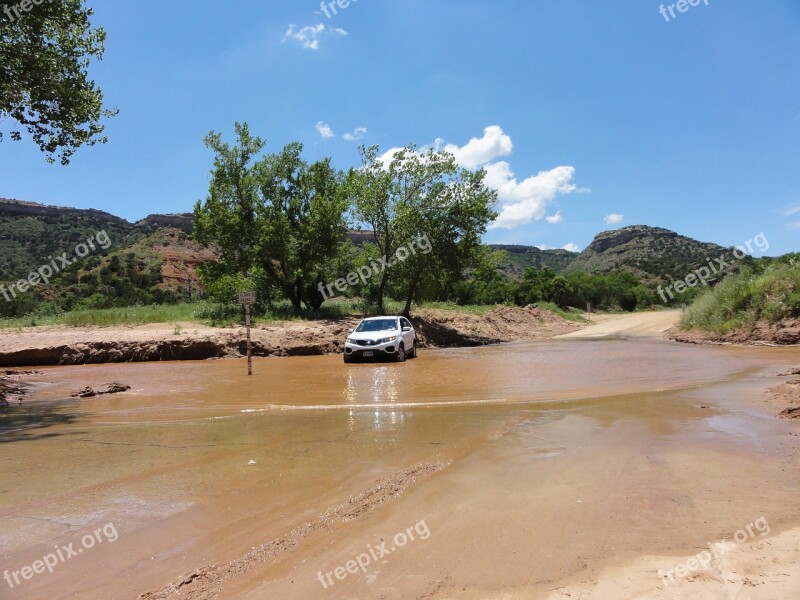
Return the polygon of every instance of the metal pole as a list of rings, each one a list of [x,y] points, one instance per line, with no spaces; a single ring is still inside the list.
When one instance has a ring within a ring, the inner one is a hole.
[[[248,375],[248,376],[252,376],[252,360],[251,337],[250,328],[251,324],[250,317],[250,305],[246,303],[245,308],[246,334],[247,344]]]

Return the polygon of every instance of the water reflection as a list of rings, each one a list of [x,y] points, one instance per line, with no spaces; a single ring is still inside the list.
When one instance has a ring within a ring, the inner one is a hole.
[[[350,405],[348,424],[351,432],[361,428],[368,422],[371,429],[378,431],[384,429],[395,430],[403,424],[406,416],[403,408],[386,406],[402,402],[398,378],[399,372],[395,365],[390,366],[366,365],[362,368],[351,369],[347,376],[345,391],[345,398],[346,404]],[[364,407],[371,404],[376,405],[374,409]],[[393,436],[390,441],[396,441]]]

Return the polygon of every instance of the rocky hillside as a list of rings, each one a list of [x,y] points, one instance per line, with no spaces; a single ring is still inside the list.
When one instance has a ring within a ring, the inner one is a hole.
[[[29,202],[0,199],[0,282],[16,281],[63,251],[73,254],[76,245],[102,230],[108,234],[112,245],[106,250],[96,249],[65,281],[57,282],[63,291],[64,284],[84,286],[66,291],[74,294],[76,301],[86,294],[148,302],[149,295],[136,292],[134,288],[146,288],[155,301],[161,298],[161,292],[187,297],[199,288],[197,265],[213,257],[213,252],[191,241],[192,213],[150,215],[134,224],[104,211],[46,206]],[[549,268],[557,272],[578,271],[599,274],[627,271],[651,286],[682,278],[697,267],[729,250],[712,243],[703,243],[662,228],[638,225],[598,234],[590,245],[580,254],[562,250],[542,250],[533,246],[513,245],[492,245],[492,249],[505,251],[509,260],[499,268],[507,276],[518,279],[527,268]],[[353,231],[349,235],[349,240],[358,247],[370,238],[368,232]]]
[[[42,265],[49,263],[55,256],[65,252],[72,255],[76,246],[101,231],[105,231],[111,241],[111,246],[106,250],[96,249],[91,256],[100,256],[128,247],[139,239],[155,232],[164,227],[172,227],[190,234],[192,227],[192,217],[191,213],[174,215],[151,215],[134,224],[103,211],[91,209],[80,209],[50,206],[16,200],[0,199],[0,281],[15,281]]]
[[[539,269],[549,268],[557,272],[566,271],[579,255],[566,250],[554,249],[542,250],[536,247],[520,245],[490,245],[490,249],[503,251],[507,253],[508,261],[500,266],[501,270],[510,277],[517,279],[524,273],[525,269],[532,267]]]
[[[727,252],[729,256],[732,249],[723,247],[713,243],[700,242],[666,229],[641,225],[636,225],[598,234],[590,245],[570,263],[567,269],[600,274],[622,271],[629,272],[648,283],[655,284],[683,278],[694,269]]]

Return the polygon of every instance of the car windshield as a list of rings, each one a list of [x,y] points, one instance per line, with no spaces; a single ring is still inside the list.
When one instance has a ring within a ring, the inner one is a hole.
[[[366,320],[361,322],[355,331],[358,332],[370,332],[387,331],[385,330],[393,331],[397,329],[397,323],[396,319],[379,319],[375,320]]]

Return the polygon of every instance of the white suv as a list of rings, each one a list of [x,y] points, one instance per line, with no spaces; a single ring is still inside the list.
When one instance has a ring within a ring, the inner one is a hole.
[[[417,343],[415,329],[407,318],[400,316],[369,317],[361,321],[357,327],[349,333],[344,350],[344,362],[349,363],[359,358],[367,359],[371,358],[390,357],[399,362],[403,362],[407,358],[415,358],[417,354]]]

